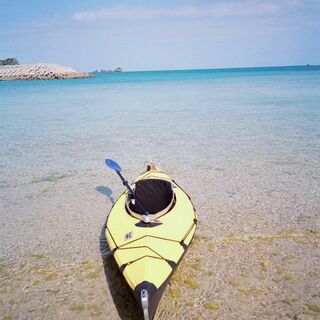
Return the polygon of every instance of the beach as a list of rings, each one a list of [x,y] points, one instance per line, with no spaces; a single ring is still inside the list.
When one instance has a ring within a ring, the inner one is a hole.
[[[117,176],[104,166],[104,158],[112,158],[120,163],[127,178],[132,182],[145,167],[145,161],[151,159],[183,187],[191,197],[198,214],[199,223],[193,243],[166,290],[158,308],[157,319],[318,319],[320,315],[320,250],[320,203],[319,199],[320,173],[319,155],[320,151],[320,67],[293,67],[289,68],[263,68],[115,73],[98,75],[94,78],[44,81],[13,81],[0,83],[0,206],[0,313],[3,319],[140,319],[141,315],[108,249],[104,236],[104,225],[108,212],[124,188]]]

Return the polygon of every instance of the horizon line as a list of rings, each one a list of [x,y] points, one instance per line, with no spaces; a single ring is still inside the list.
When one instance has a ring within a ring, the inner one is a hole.
[[[118,73],[140,72],[151,72],[172,71],[191,71],[212,70],[226,70],[243,69],[247,69],[278,68],[283,68],[304,67],[320,67],[320,64],[300,64],[298,65],[279,65],[259,66],[246,66],[238,67],[240,66],[234,67],[226,67],[206,68],[200,68],[180,69],[160,69],[140,70],[126,70]],[[91,73],[95,73],[95,71],[87,71],[85,72]],[[98,70],[105,70],[101,68],[100,68],[95,69]],[[110,72],[113,73],[115,72]]]

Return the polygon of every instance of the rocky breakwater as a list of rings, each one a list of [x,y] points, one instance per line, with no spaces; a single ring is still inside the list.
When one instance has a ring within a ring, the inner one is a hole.
[[[0,81],[15,80],[37,80],[60,79],[91,78],[91,74],[78,72],[71,68],[53,64],[26,64],[24,65],[14,65],[0,66]]]

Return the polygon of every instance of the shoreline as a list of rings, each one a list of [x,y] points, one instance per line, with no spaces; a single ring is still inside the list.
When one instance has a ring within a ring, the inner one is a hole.
[[[25,64],[23,65],[14,65],[0,66],[0,81],[26,80],[34,80],[71,79],[86,78],[90,78],[93,76],[88,73],[79,72],[70,67],[66,67],[54,64]]]

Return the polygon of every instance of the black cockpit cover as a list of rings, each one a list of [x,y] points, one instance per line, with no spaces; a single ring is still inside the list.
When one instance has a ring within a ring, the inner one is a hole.
[[[136,182],[135,185],[135,193],[143,205],[150,214],[154,214],[164,209],[169,205],[172,200],[173,196],[172,184],[168,181],[159,179],[144,179]],[[136,203],[134,206],[133,211],[142,214],[144,213],[143,209]]]

